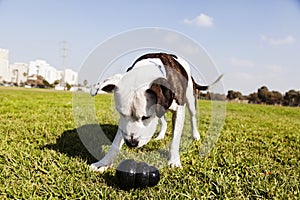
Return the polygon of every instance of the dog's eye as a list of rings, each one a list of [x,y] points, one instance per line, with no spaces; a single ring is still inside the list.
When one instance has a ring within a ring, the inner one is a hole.
[[[151,117],[149,116],[143,116],[142,119],[143,121],[149,119]]]

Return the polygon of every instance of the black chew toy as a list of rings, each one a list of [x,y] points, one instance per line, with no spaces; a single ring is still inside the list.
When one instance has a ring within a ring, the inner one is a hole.
[[[153,166],[149,166],[147,163],[143,162],[136,162],[132,159],[126,159],[128,160],[123,160],[118,166],[116,171],[116,175],[118,180],[118,184],[120,188],[127,190],[134,188],[144,188],[148,186],[152,187],[156,185],[159,181],[160,180],[160,176],[159,172],[157,168]]]

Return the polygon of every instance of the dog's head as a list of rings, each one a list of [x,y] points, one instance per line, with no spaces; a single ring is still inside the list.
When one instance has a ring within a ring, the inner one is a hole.
[[[166,79],[158,76],[153,71],[146,68],[143,69],[140,68],[132,70],[122,75],[115,75],[96,85],[91,91],[91,95],[93,96],[97,94],[98,90],[103,90],[107,92],[114,92],[114,97],[116,108],[120,115],[119,130],[121,131],[126,144],[130,147],[140,147],[148,143],[154,134],[158,123],[158,118],[162,117],[173,102],[173,96],[174,96]]]

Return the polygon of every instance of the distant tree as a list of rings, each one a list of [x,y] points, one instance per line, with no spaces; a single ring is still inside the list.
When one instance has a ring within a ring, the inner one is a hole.
[[[198,99],[208,100],[212,99],[210,97],[210,93],[208,92],[204,93],[199,91],[198,95]]]
[[[19,86],[22,87],[24,87],[25,83],[22,81],[21,80]]]
[[[247,98],[249,103],[255,104],[259,104],[260,102],[260,100],[257,93],[254,92],[254,93],[249,94]]]
[[[37,80],[41,80],[40,81],[44,79],[43,76],[39,75],[37,76]]]
[[[70,90],[72,86],[68,83],[66,81],[66,86],[67,90]]]
[[[270,105],[279,104],[281,104],[283,101],[283,96],[280,92],[276,91],[273,91],[268,93],[266,103]]]
[[[265,86],[263,86],[259,89],[258,90],[257,95],[258,93],[258,98],[259,98],[261,102],[266,103],[268,98],[269,91],[267,87]]]
[[[215,93],[210,93],[210,99],[212,100],[221,101],[225,101],[226,99],[226,95],[225,94]]]
[[[300,106],[300,91],[290,90],[287,92],[286,92],[283,98],[283,104],[287,106]]]
[[[300,106],[300,91],[292,90],[290,90],[283,95],[283,94],[277,91],[268,91],[270,90],[266,86],[262,86],[257,90],[257,94],[256,92],[252,93],[247,96],[241,96],[243,95],[239,92],[231,90],[228,91],[226,98],[230,100],[238,98],[240,100],[248,100],[248,103],[257,104],[266,103],[264,104],[273,105],[294,106]],[[216,99],[217,94],[209,93],[209,92],[205,94],[201,94],[201,99],[207,99],[211,100],[212,99]]]
[[[86,81],[85,79],[83,82],[84,87],[86,87],[88,83],[87,79]]]
[[[55,80],[53,83],[53,85],[57,85],[60,84],[60,80]]]
[[[47,81],[48,80],[43,79],[43,85],[47,88],[52,88],[54,86]]]
[[[27,81],[27,79],[28,73],[24,72],[23,75],[24,79],[25,77]]]
[[[35,86],[39,88],[45,88],[44,82],[43,84],[44,79],[41,75],[37,75],[36,85]]]
[[[230,90],[229,89],[227,96],[226,96],[228,100],[238,99],[242,99],[242,95],[241,92]]]

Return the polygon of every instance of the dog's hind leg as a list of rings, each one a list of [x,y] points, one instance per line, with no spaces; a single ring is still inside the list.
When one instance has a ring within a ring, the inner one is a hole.
[[[103,172],[110,167],[111,167],[121,148],[124,143],[124,140],[121,131],[118,129],[117,133],[112,144],[108,153],[99,161],[90,165],[90,170],[93,171],[98,171]]]
[[[197,101],[193,93],[192,87],[187,89],[186,97],[187,101],[187,105],[190,115],[191,124],[192,132],[192,137],[196,140],[200,140],[200,135],[198,131],[197,123],[197,119],[196,114],[197,110],[196,103]]]
[[[167,128],[167,124],[166,119],[164,114],[160,119],[161,123],[161,129],[158,135],[155,139],[156,140],[160,140],[164,138]]]
[[[173,118],[174,122],[173,127],[173,135],[170,147],[170,154],[168,164],[172,167],[182,167],[180,159],[179,151],[179,147],[182,133],[184,123],[185,115],[185,105],[179,105],[176,110],[177,111],[173,113],[173,116],[176,115]]]

